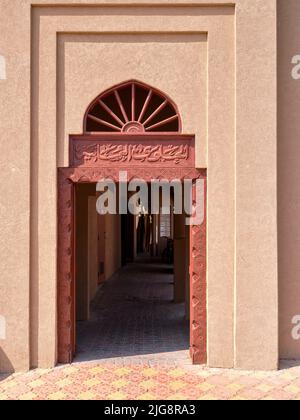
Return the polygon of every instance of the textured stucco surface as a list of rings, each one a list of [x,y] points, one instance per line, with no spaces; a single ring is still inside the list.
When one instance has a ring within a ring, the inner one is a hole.
[[[235,318],[236,333],[235,361],[238,368],[256,369],[275,368],[278,355],[278,283],[277,260],[277,199],[276,195],[277,163],[276,159],[277,145],[277,94],[276,67],[277,63],[276,44],[276,2],[255,1],[240,6],[247,14],[239,15],[237,6],[237,33],[248,33],[247,46],[237,34],[237,69],[236,136],[236,257],[236,295]]]
[[[179,105],[184,116],[184,128],[197,134],[198,166],[208,168],[208,351],[210,366],[275,369],[278,361],[278,317],[276,175],[277,139],[276,124],[276,0],[236,0],[235,5],[202,8],[204,0],[165,0],[163,8],[160,1],[150,1],[157,7],[69,8],[75,1],[65,0],[63,9],[55,7],[59,0],[35,0],[34,5],[52,4],[50,8],[30,8],[31,0],[14,1],[2,0],[0,19],[0,54],[6,58],[7,80],[0,81],[1,90],[4,100],[0,101],[1,163],[1,178],[10,181],[1,183],[1,240],[1,281],[0,314],[7,320],[7,339],[0,341],[2,370],[12,369],[25,370],[31,365],[42,367],[54,366],[56,359],[56,168],[67,164],[66,141],[69,134],[80,132],[85,100],[94,98],[102,89],[128,78],[136,77],[166,91]],[[95,0],[94,4],[125,4],[133,1]],[[152,57],[156,48],[163,70],[157,68]],[[77,0],[76,4],[89,5],[91,0]],[[181,3],[191,7],[167,7]],[[102,49],[105,38],[111,48]],[[180,86],[174,83],[174,77],[180,79]],[[140,35],[139,42],[133,41],[136,34]],[[217,5],[218,1],[210,0],[209,5]],[[138,49],[133,57],[133,45]],[[139,4],[150,2],[139,0]]]
[[[212,365],[232,367],[234,363],[233,345],[234,245],[234,11],[233,7],[210,8],[155,8],[119,9],[106,9],[102,8],[92,9],[36,9],[33,18],[34,46],[33,67],[39,81],[33,80],[34,126],[38,127],[32,139],[34,144],[45,144],[45,150],[39,149],[36,159],[40,162],[39,182],[55,178],[56,165],[66,166],[66,140],[69,133],[81,132],[78,120],[74,121],[70,115],[76,106],[83,107],[81,98],[77,94],[81,84],[93,85],[88,88],[89,102],[101,91],[100,82],[93,84],[88,80],[97,78],[97,70],[103,67],[101,54],[94,54],[87,41],[79,38],[74,46],[74,34],[102,32],[155,34],[162,37],[159,50],[167,71],[161,75],[160,86],[167,85],[167,94],[186,104],[183,108],[194,107],[193,100],[173,83],[162,81],[172,78],[173,70],[169,63],[177,63],[176,71],[184,80],[187,62],[177,60],[179,45],[175,50],[176,37],[166,36],[169,32],[178,34],[180,50],[195,48],[189,45],[188,34],[203,33],[209,34],[209,46],[208,57],[204,56],[203,37],[200,38],[199,58],[209,66],[210,77],[197,77],[198,71],[194,70],[194,82],[198,87],[200,79],[204,93],[206,83],[208,92],[207,109],[207,136],[213,139],[206,147],[200,135],[198,152],[201,159],[200,167],[210,166],[210,186],[208,201],[208,223],[210,227],[208,245],[208,295],[209,315],[208,320],[209,342],[209,355]],[[46,236],[55,230],[56,196],[54,189],[51,202],[46,211],[42,201],[34,211],[39,214],[40,228]],[[122,66],[137,74],[131,63],[132,59],[124,60],[124,48],[131,48],[132,38],[125,37],[120,45],[114,45],[115,57],[123,66],[114,65],[110,71],[113,81],[120,80]],[[40,284],[47,285],[47,294],[51,293],[49,278],[54,278],[55,272],[46,263],[54,257],[52,239],[47,241],[41,251],[44,255],[45,265],[39,267]],[[155,60],[148,58],[142,79],[157,81]],[[147,36],[148,43],[140,41],[136,48],[138,57],[144,57],[144,51],[151,48],[151,37]],[[43,323],[49,331],[53,331],[52,309],[44,314]],[[57,33],[72,34],[70,42],[57,43]],[[49,124],[49,112],[54,119],[58,115],[57,124]],[[100,53],[102,48],[94,42],[93,48]],[[231,70],[224,73],[224,60]],[[111,63],[112,59],[109,50],[105,55]],[[194,67],[198,60],[192,59],[189,64]],[[91,39],[99,42],[101,38],[92,35]],[[68,124],[60,135],[64,120]],[[54,222],[45,228],[46,219]],[[221,172],[219,167],[227,167],[226,171]],[[44,339],[41,334],[39,339],[42,345]],[[103,70],[103,79],[109,75]],[[84,62],[83,70],[77,65]],[[219,330],[228,332],[221,336]],[[47,132],[40,128],[48,126]],[[51,141],[56,136],[56,145]],[[103,88],[108,88],[107,80]],[[55,305],[53,296],[50,300]],[[93,71],[89,73],[89,65]],[[68,112],[63,111],[67,106]]]
[[[103,35],[82,35],[78,34],[60,35],[58,39],[58,58],[59,102],[58,114],[64,116],[59,125],[58,141],[60,146],[64,145],[64,150],[59,150],[61,161],[68,166],[68,137],[70,133],[81,133],[83,124],[82,117],[86,112],[87,104],[91,103],[99,94],[108,88],[126,80],[140,80],[153,86],[170,95],[179,108],[183,123],[183,133],[196,133],[198,152],[198,167],[206,167],[207,125],[207,34],[162,34],[158,33],[129,35],[125,33],[121,34]]]
[[[121,267],[121,219],[119,215],[105,215],[105,277],[107,280],[117,272]]]
[[[292,71],[296,66],[292,62],[293,57],[300,54],[299,38],[300,34],[300,2],[296,0],[279,0],[278,5],[278,90],[279,94],[278,101],[278,203],[279,259],[280,335],[280,354],[282,358],[300,358],[300,337],[297,333],[298,339],[293,339],[292,329],[298,325],[293,324],[294,317],[299,325],[300,305],[300,283],[299,279],[300,265],[299,253],[300,249],[300,191],[299,187],[300,173],[300,147],[299,143],[300,133],[299,113],[300,107],[300,72],[297,71],[298,78],[294,78]]]
[[[6,340],[0,340],[0,370],[27,370],[29,366],[29,327],[30,311],[29,304],[30,282],[29,270],[30,228],[29,224],[30,210],[30,87],[30,9],[27,2],[21,1],[16,12],[15,2],[2,1],[0,17],[0,50],[6,62],[6,80],[0,80],[1,99],[0,104],[0,169],[2,180],[0,187],[0,212],[1,224],[0,247],[1,251],[0,310],[0,315],[6,319]],[[11,99],[20,97],[20,91],[22,99],[17,107]],[[12,43],[10,34],[15,34]],[[19,31],[15,30],[20,22]]]

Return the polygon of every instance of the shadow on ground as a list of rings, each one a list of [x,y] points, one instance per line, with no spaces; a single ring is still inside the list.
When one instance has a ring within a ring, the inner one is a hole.
[[[13,373],[14,373],[14,368],[11,362],[1,347],[0,348],[0,382],[7,378],[8,377]]]
[[[279,368],[281,371],[285,370],[289,370],[291,369],[300,367],[300,360],[294,360],[290,359],[292,360],[280,360],[280,364]]]

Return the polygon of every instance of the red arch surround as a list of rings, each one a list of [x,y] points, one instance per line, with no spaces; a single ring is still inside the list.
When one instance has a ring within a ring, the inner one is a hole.
[[[178,108],[173,100],[168,96],[159,90],[137,80],[131,80],[117,85],[101,93],[89,106],[85,114],[83,130],[85,134],[92,133],[125,133],[129,134],[166,133],[182,133],[182,123]]]
[[[62,168],[58,170],[58,299],[58,363],[71,363],[75,353],[75,273],[76,269],[75,264],[74,192],[75,184],[80,183],[95,183],[104,178],[109,178],[117,182],[119,175],[119,167],[96,168],[85,166],[84,167]],[[201,226],[191,226],[190,231],[190,293],[191,297],[190,308],[190,353],[193,364],[205,364],[207,360],[207,339],[206,266],[206,203],[207,175],[206,170],[198,170],[194,168],[166,168],[160,167],[154,168],[149,167],[126,167],[129,180],[136,178],[151,182],[152,178],[161,179],[167,179],[171,181],[175,179],[191,179],[195,181],[201,178],[205,183],[205,209],[204,220]]]
[[[75,235],[75,185],[81,183],[95,183],[104,178],[109,178],[117,182],[120,170],[127,171],[129,180],[133,178],[144,179],[147,183],[154,179],[181,180],[189,179],[195,182],[199,179],[205,180],[205,217],[201,226],[191,226],[190,231],[190,352],[193,364],[205,364],[207,360],[207,342],[206,273],[206,200],[207,178],[206,170],[195,169],[195,136],[181,134],[182,123],[178,108],[172,100],[156,89],[137,81],[132,80],[109,89],[96,98],[89,106],[84,117],[84,135],[70,136],[70,146],[69,167],[58,169],[58,299],[57,303],[58,351],[58,363],[72,363],[76,348],[75,286],[76,282]]]

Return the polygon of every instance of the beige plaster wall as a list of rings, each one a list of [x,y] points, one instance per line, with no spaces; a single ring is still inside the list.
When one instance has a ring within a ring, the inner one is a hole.
[[[180,303],[185,302],[186,298],[186,272],[189,271],[188,262],[186,242],[189,238],[186,238],[186,230],[185,221],[186,215],[184,214],[182,215],[174,215],[174,284],[174,299],[176,303]]]
[[[208,364],[213,367],[276,368],[278,360],[278,315],[276,185],[276,102],[276,0],[238,0],[222,7],[217,0],[209,0],[210,7],[202,8],[208,0],[165,0],[163,5],[158,1],[137,0],[148,7],[120,7],[132,0],[94,0],[94,4],[119,4],[118,7],[69,8],[75,1],[64,0],[64,7],[56,7],[60,0],[36,0],[33,10],[29,1],[2,0],[0,18],[0,54],[6,58],[8,79],[0,81],[1,90],[4,100],[0,102],[1,163],[0,170],[3,180],[9,172],[11,182],[1,184],[1,217],[6,223],[1,225],[1,280],[0,313],[7,321],[7,338],[0,341],[3,368],[28,369],[29,365],[44,367],[54,366],[56,359],[56,254],[57,210],[56,169],[67,164],[67,139],[69,134],[81,132],[82,115],[89,101],[104,89],[119,81],[135,77],[166,91],[178,104],[184,119],[184,130],[197,134],[197,166],[208,168],[208,243],[207,247],[208,285]],[[91,0],[77,0],[76,4],[89,5]],[[16,198],[23,208],[20,213]],[[160,59],[155,62],[152,55],[157,55]],[[15,307],[7,304],[12,301],[16,302]]]
[[[112,33],[121,34],[126,43],[127,35],[135,33],[160,37],[164,42],[159,43],[164,63],[168,62],[167,71],[161,74],[159,83],[162,88],[166,82],[170,84],[167,93],[185,107],[193,109],[193,103],[182,89],[179,97],[177,93],[179,82],[171,83],[175,62],[180,80],[184,80],[188,70],[185,62],[178,60],[178,50],[182,51],[191,48],[188,37],[209,33],[209,41],[206,47],[206,53],[200,55],[201,62],[208,64],[210,77],[203,81],[207,86],[207,134],[209,150],[204,135],[197,136],[198,150],[198,165],[202,167],[210,166],[210,185],[208,203],[209,232],[208,251],[208,301],[209,309],[208,326],[209,334],[208,351],[211,365],[232,367],[234,363],[233,345],[234,335],[233,325],[234,301],[234,79],[234,9],[230,7],[213,8],[209,7],[170,7],[140,7],[135,9],[119,8],[67,9],[36,9],[33,23],[36,33],[35,57],[34,64],[39,70],[39,85],[44,87],[39,90],[37,111],[39,128],[49,123],[49,119],[45,117],[53,108],[60,117],[55,130],[51,129],[38,135],[49,145],[52,138],[57,134],[57,145],[52,146],[51,155],[55,154],[59,166],[64,165],[66,160],[66,139],[69,132],[75,133],[78,128],[78,119],[73,129],[70,125],[62,139],[59,134],[61,130],[61,121],[69,119],[72,112],[63,112],[69,102],[74,108],[79,99],[76,92],[87,78],[81,79],[89,70],[89,66],[93,67],[93,79],[99,70],[105,75],[106,71],[99,54],[91,61],[89,55],[93,53],[89,44],[80,47],[80,39],[73,51],[75,58],[71,66],[63,63],[62,54],[67,53],[66,57],[70,60],[72,49],[72,43],[60,49],[59,34],[76,34],[88,33],[93,39],[95,32]],[[157,67],[154,62],[147,58],[149,63],[144,67],[144,79],[150,81],[157,77]],[[136,53],[140,60],[136,62],[136,67],[143,67],[141,63],[145,58],[144,49],[154,49],[150,41],[138,44]],[[53,164],[44,162],[42,152],[40,157],[42,161],[40,179],[46,178],[53,169]],[[123,57],[122,50],[132,48],[123,44],[111,47],[118,53],[117,58],[122,63]],[[56,208],[50,205],[47,216],[41,208],[42,217],[52,220]],[[168,37],[181,36],[176,50]],[[129,64],[135,57],[123,61],[123,67],[138,71]],[[200,69],[194,68],[193,81],[198,86],[198,74],[201,69],[202,63]],[[101,38],[98,36],[92,47],[102,53],[101,47],[97,46]],[[120,66],[114,66],[110,71],[111,75],[118,74]],[[193,67],[196,60],[189,58],[188,64]],[[224,72],[224,61],[231,70]],[[51,254],[51,243],[48,242],[49,250],[44,256]],[[42,271],[40,274],[46,282],[46,272]],[[186,125],[192,115],[190,112],[186,117]],[[227,332],[223,335],[218,334],[219,329]],[[227,167],[226,171],[220,172],[220,167]],[[106,53],[110,64],[113,59]],[[79,68],[84,61],[84,70]],[[98,93],[95,88],[92,98]],[[219,245],[226,242],[226,248]],[[56,199],[55,194],[52,198],[54,204]],[[57,57],[57,66],[53,65]],[[100,65],[95,66],[94,60]]]
[[[105,215],[105,275],[106,281],[121,268],[121,217],[118,215]]]
[[[300,282],[299,278],[300,268],[300,190],[299,186],[300,176],[300,116],[300,71],[296,64],[300,62],[300,57],[293,63],[295,56],[300,56],[300,2],[296,0],[278,0],[278,7],[278,111],[278,195],[279,201],[278,210],[279,254],[280,340],[280,357],[285,358],[300,358]]]
[[[236,229],[235,250],[235,367],[251,369],[275,369],[278,364],[278,274],[277,251],[277,88],[276,1],[258,1],[237,3],[236,34],[236,131],[235,198]],[[248,39],[246,46],[240,33],[247,34]]]
[[[0,187],[0,208],[1,228],[0,241],[1,263],[0,294],[0,315],[5,319],[5,339],[0,339],[0,371],[27,370],[30,365],[29,357],[30,337],[29,333],[30,313],[29,301],[30,297],[30,226],[29,222],[30,214],[30,79],[30,9],[27,2],[21,1],[16,12],[15,2],[7,1],[1,1],[0,10],[0,54],[4,57],[6,65],[6,80],[0,80],[0,172],[2,181]],[[19,97],[22,92],[20,105],[16,107],[13,98]],[[38,319],[39,313],[33,310],[34,315]],[[19,31],[14,30],[20,22]],[[37,244],[31,245],[37,250]],[[11,33],[14,39],[11,43]],[[35,294],[32,299],[37,299]]]
[[[76,317],[77,321],[84,321],[89,319],[89,305],[91,297],[89,284],[92,282],[91,277],[91,259],[90,261],[92,242],[91,234],[93,222],[95,223],[90,202],[97,199],[91,196],[96,194],[96,185],[80,184],[76,186],[76,258],[77,262],[81,262],[76,266]],[[94,213],[96,213],[96,203],[94,209]],[[94,226],[94,232],[96,229]]]
[[[99,280],[99,284],[103,283],[105,280],[105,266],[104,268],[105,262],[105,215],[98,215],[98,233],[99,237],[98,246],[98,258]],[[100,266],[101,263],[101,268]]]
[[[98,214],[96,210],[96,204],[97,198],[93,196],[94,197],[89,197],[88,206],[88,272],[89,294],[89,303],[93,300],[97,292],[98,288],[99,257],[98,248]]]
[[[88,105],[102,92],[114,85],[132,79],[139,80],[152,86],[157,87],[171,97],[179,107],[183,122],[183,132],[188,133],[195,133],[198,144],[198,163],[200,167],[206,165],[207,125],[207,38],[205,34],[138,34],[133,35],[124,33],[105,35],[84,35],[78,34],[60,35],[58,39],[58,82],[59,86],[58,115],[64,115],[58,126],[58,143],[65,148],[61,153],[64,164],[68,165],[68,138],[70,133],[82,133],[83,125],[83,117]]]

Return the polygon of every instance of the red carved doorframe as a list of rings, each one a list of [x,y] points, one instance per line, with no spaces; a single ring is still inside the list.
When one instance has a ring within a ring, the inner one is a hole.
[[[149,183],[153,179],[181,180],[188,179],[196,180],[203,179],[205,184],[205,201],[206,197],[207,179],[206,170],[195,170],[195,150],[194,137],[177,134],[153,134],[141,135],[123,134],[121,138],[115,134],[71,136],[70,141],[70,167],[58,169],[58,363],[70,363],[74,358],[76,325],[75,312],[75,259],[74,255],[75,239],[74,216],[75,207],[74,202],[75,185],[79,183],[97,183],[100,179],[108,178],[118,182],[120,171],[127,171],[129,181],[135,178],[142,179]],[[207,317],[206,304],[206,204],[204,220],[201,226],[192,226],[190,237],[190,284],[191,294],[190,313],[191,317],[190,328],[190,353],[194,364],[205,364],[207,359],[206,328]]]
[[[204,185],[204,216],[203,223],[200,225],[190,226],[190,291],[191,289],[190,298],[190,354],[194,365],[195,364],[206,364],[207,360],[207,309],[206,305],[207,299],[207,286],[206,277],[207,265],[206,260],[207,238],[207,222],[206,211],[207,181],[206,174],[205,172]],[[196,192],[196,188],[194,184],[193,199],[195,200]]]

